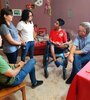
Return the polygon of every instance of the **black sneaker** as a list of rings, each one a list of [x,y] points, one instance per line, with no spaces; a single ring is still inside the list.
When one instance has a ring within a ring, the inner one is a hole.
[[[69,79],[67,79],[66,82],[66,84],[71,84],[72,81]]]
[[[31,84],[33,85],[30,87],[35,88],[38,86],[43,84],[43,81],[39,81],[37,80],[36,84]]]

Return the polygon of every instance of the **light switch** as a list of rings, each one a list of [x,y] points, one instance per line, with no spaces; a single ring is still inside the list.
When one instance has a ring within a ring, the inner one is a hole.
[[[67,14],[68,18],[71,18],[73,15],[72,10],[70,9],[68,9]]]

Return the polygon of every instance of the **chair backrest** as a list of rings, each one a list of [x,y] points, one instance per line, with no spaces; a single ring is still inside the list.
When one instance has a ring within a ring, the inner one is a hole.
[[[40,36],[47,34],[47,29],[45,28],[39,28],[38,31],[38,35],[42,35]]]
[[[66,31],[69,42],[71,39],[72,41],[76,38],[77,34],[77,33],[73,31],[68,30]]]
[[[66,41],[70,41],[71,40],[70,35],[70,33],[69,32],[65,32],[67,33],[67,38],[68,40]]]

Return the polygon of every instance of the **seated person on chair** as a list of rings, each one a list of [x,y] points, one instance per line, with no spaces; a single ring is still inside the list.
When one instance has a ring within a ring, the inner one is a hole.
[[[33,60],[33,58],[28,61],[27,62],[25,65],[23,61],[22,61],[17,64],[14,65],[14,64],[9,65],[3,58],[0,54],[0,86],[2,87],[6,86],[4,87],[9,86],[15,86],[20,84],[24,79],[27,75],[28,74],[29,74],[32,84],[32,88],[34,88],[42,84],[43,82],[44,81],[40,81],[36,80],[35,71],[35,67],[34,66],[36,62],[34,58]]]
[[[59,18],[59,20],[58,18],[54,24],[54,28],[55,29],[51,30],[49,38],[50,38],[51,45],[50,48],[52,56],[54,60],[55,65],[58,67],[62,64],[56,59],[55,53],[56,51],[60,53],[64,52],[67,47],[68,49],[68,45],[64,43],[68,42],[67,41],[67,33],[61,28],[65,23],[63,19]]]
[[[73,66],[72,71],[70,76],[67,80],[66,83],[69,84],[71,83],[74,77],[77,73],[78,72],[82,69],[80,68],[83,68],[85,64],[89,61],[90,61],[90,23],[88,22],[82,22],[79,26],[78,31],[78,35],[74,41],[72,46],[71,47],[69,57],[68,55],[68,60],[71,62]]]

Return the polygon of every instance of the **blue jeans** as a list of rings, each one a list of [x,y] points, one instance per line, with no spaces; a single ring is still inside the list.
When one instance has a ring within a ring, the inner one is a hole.
[[[75,55],[74,58],[73,66],[71,74],[69,78],[70,81],[72,81],[74,77],[81,69],[82,68],[84,67],[86,63],[88,63],[89,60],[90,62],[90,53],[87,54]]]
[[[54,45],[54,49],[56,55],[57,54],[60,56],[61,53],[62,61],[63,62],[60,62],[62,66],[66,68],[67,66],[67,58],[64,57],[64,51],[65,53],[68,49],[68,47],[64,48],[66,49],[61,49],[57,47],[52,43],[49,41],[47,41],[47,44],[44,57],[45,61],[44,60],[45,64],[45,70],[47,71],[48,66],[49,62],[47,61],[49,61],[49,57],[53,57],[52,56],[50,49],[50,46],[53,45]]]
[[[12,53],[5,53],[7,57],[10,64],[16,64],[18,54],[18,50]]]
[[[28,74],[29,74],[32,84],[35,84],[37,82],[36,79],[35,73],[35,69],[34,64],[35,66],[36,60],[34,59],[30,59],[24,66],[16,76],[15,79],[14,84],[13,82],[12,86],[15,86],[21,83],[22,83],[22,82],[25,78],[27,75]]]
[[[26,58],[27,53],[29,53],[29,57],[32,58],[33,58],[34,52],[34,41],[30,41],[26,43],[26,45],[21,47],[22,51],[21,57],[21,61],[25,61],[25,56]]]

